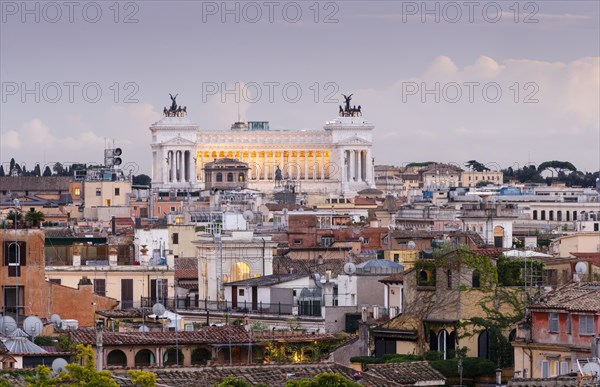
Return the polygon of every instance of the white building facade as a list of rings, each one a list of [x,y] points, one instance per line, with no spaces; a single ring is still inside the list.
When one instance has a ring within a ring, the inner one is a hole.
[[[374,160],[372,150],[372,131],[375,127],[359,115],[348,116],[344,114],[325,124],[323,130],[294,131],[269,129],[266,122],[261,125],[234,125],[230,130],[202,130],[184,114],[173,116],[167,115],[150,127],[152,135],[152,185],[160,191],[188,190],[200,190],[206,188],[203,173],[204,165],[217,159],[233,158],[249,164],[248,188],[269,192],[274,190],[278,167],[281,172],[282,180],[293,180],[302,192],[339,194],[354,193],[366,188],[374,188]]]

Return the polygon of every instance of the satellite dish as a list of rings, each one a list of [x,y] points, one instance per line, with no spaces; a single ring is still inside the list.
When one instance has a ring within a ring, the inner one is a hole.
[[[43,328],[43,324],[41,320],[36,316],[29,316],[24,320],[23,324],[23,328],[25,332],[33,337],[37,336],[41,333]]]
[[[9,335],[13,333],[17,328],[17,326],[16,322],[12,317],[8,316],[2,316],[4,317],[0,317],[0,334]]]
[[[365,239],[365,238],[361,236],[361,237],[358,238],[359,242],[364,243]]]
[[[163,315],[165,313],[166,309],[161,303],[157,303],[153,305],[152,310],[153,314],[158,317]]]
[[[250,210],[245,210],[243,214],[243,218],[248,222],[250,222],[254,220],[255,216],[255,214]]]
[[[64,371],[65,371],[66,368],[65,368],[68,363],[64,358],[57,358],[53,360],[52,365],[52,369],[54,374],[59,374]]]
[[[50,319],[50,321],[54,324],[56,328],[60,328],[62,323],[62,320],[58,314],[53,314]]]
[[[582,367],[582,372],[585,374],[597,375],[600,374],[600,365],[596,363],[589,362]]]
[[[139,327],[138,331],[141,332],[148,332],[151,330],[145,325],[143,325]]]
[[[586,274],[588,269],[588,266],[586,262],[584,262],[580,261],[579,263],[578,261],[575,267],[575,270],[577,274]]]
[[[409,241],[407,244],[408,248],[412,250],[416,248],[416,243],[413,241]]]
[[[356,273],[356,266],[354,263],[350,262],[349,262],[344,265],[343,269],[346,274],[351,275]]]

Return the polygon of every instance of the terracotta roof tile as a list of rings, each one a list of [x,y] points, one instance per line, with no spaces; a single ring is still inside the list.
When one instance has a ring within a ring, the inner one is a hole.
[[[367,372],[371,374],[385,378],[401,385],[431,385],[426,383],[445,381],[445,377],[438,371],[431,367],[427,361],[422,361],[418,362],[406,362],[398,363],[376,364],[369,365]]]
[[[198,279],[198,272],[197,259],[194,257],[191,258],[187,257],[185,257],[175,259],[175,279]]]
[[[248,334],[243,326],[233,326],[205,327],[198,331],[166,332],[143,332],[119,333],[108,331],[104,331],[103,336],[103,344],[108,346],[157,344],[158,345],[175,344],[176,340],[180,344],[201,344],[248,343],[250,339]],[[96,344],[96,334],[94,328],[80,328],[76,330],[69,331],[71,336],[77,344]]]
[[[581,311],[600,312],[600,282],[576,282],[560,287],[544,295],[544,301],[530,305],[530,309],[561,309],[575,311]]]

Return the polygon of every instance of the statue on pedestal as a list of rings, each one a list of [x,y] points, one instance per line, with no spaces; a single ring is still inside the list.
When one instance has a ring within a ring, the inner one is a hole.
[[[350,102],[352,98],[353,94],[351,94],[348,96],[342,94],[345,100],[345,108],[343,108],[340,104],[339,109],[339,116],[342,117],[355,117],[362,116],[361,106],[356,107],[356,105],[354,105],[351,109],[350,104]]]
[[[182,107],[177,105],[176,100],[176,99],[178,95],[177,93],[174,97],[173,95],[169,93],[171,101],[171,105],[169,109],[168,110],[165,106],[163,110],[163,115],[167,117],[183,117],[187,115],[187,108],[185,105],[182,109]]]

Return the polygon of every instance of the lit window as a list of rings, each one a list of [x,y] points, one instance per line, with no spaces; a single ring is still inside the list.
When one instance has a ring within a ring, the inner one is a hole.
[[[76,196],[80,196],[81,194],[81,189],[79,188],[75,188],[74,193]]]

